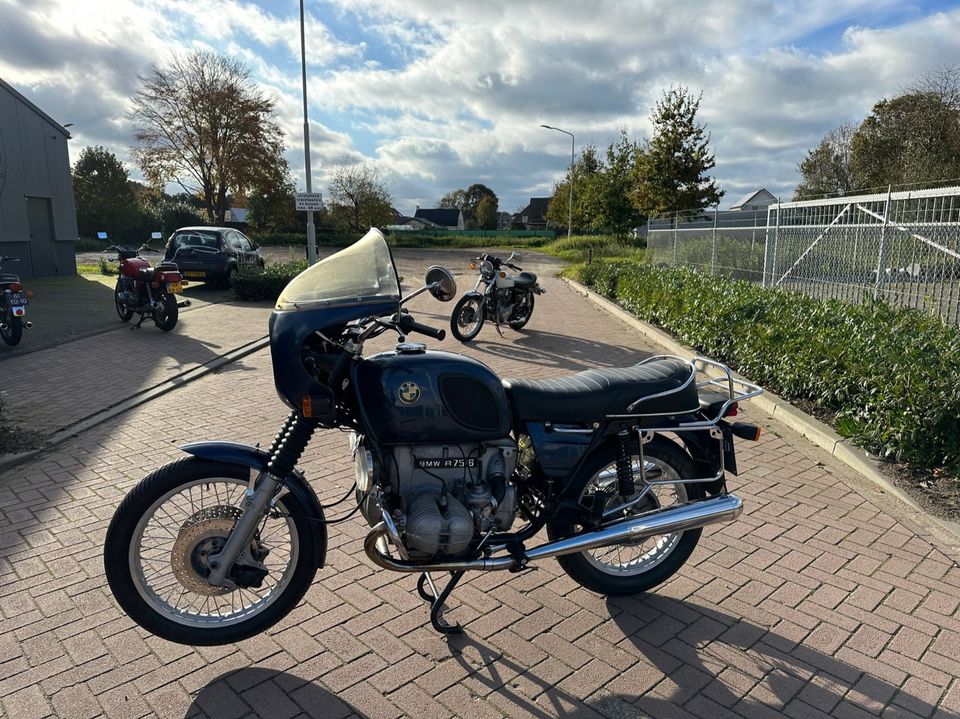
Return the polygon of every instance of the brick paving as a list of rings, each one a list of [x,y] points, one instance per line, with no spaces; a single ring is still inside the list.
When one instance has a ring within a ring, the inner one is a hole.
[[[650,595],[608,599],[580,589],[551,561],[532,572],[473,574],[454,593],[446,617],[466,625],[466,635],[445,639],[433,633],[413,578],[374,569],[361,553],[367,526],[358,518],[331,528],[328,562],[300,606],[270,632],[233,646],[189,648],[159,640],[133,625],[111,601],[102,575],[101,548],[107,522],[123,494],[150,469],[179,456],[176,444],[205,437],[268,443],[285,413],[273,390],[269,353],[261,352],[85,433],[0,478],[0,705],[10,717],[354,717],[761,717],[960,716],[960,623],[957,616],[960,572],[946,542],[806,440],[753,412],[766,431],[759,444],[739,443],[740,476],[730,480],[747,508],[737,523],[707,529],[691,560],[674,578]],[[553,279],[527,331],[499,337],[490,326],[465,350],[505,375],[550,376],[591,366],[626,364],[657,348]],[[302,466],[322,500],[341,496],[353,481],[344,434],[334,431],[317,435]],[[418,320],[440,326],[446,306],[418,301]]]

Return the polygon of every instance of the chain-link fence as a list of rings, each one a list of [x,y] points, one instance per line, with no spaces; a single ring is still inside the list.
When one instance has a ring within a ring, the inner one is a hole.
[[[894,304],[923,309],[940,315],[947,323],[960,324],[960,186],[907,192],[895,192],[773,204],[765,212],[703,211],[676,212],[651,220],[647,241],[653,263],[694,266],[702,271],[804,292],[816,297],[858,302],[867,297],[883,298]]]

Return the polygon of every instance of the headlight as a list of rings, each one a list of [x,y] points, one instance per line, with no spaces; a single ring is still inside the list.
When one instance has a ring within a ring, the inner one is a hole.
[[[492,278],[494,273],[494,267],[491,261],[484,260],[481,264],[480,267],[481,276],[484,278]]]

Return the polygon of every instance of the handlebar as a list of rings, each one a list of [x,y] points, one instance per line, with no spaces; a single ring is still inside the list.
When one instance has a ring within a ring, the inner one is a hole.
[[[433,338],[441,342],[445,338],[446,334],[445,330],[441,329],[436,329],[426,325],[417,322],[408,314],[401,314],[397,322],[398,328],[405,334],[416,332]]]

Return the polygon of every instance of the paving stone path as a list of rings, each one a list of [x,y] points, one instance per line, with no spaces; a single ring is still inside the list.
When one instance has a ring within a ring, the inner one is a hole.
[[[374,569],[361,553],[366,524],[359,517],[331,528],[328,563],[300,606],[269,633],[233,646],[192,648],[166,643],[139,629],[118,610],[104,585],[101,552],[107,521],[123,495],[150,469],[178,457],[177,443],[215,438],[268,443],[285,414],[273,388],[269,352],[260,352],[83,434],[29,463],[0,474],[0,708],[10,717],[366,717],[745,717],[960,716],[960,571],[943,538],[803,438],[751,411],[748,415],[766,428],[759,444],[739,443],[741,475],[730,482],[747,507],[737,523],[707,529],[690,562],[673,579],[648,596],[608,599],[580,589],[550,561],[534,572],[471,575],[453,595],[446,617],[466,625],[466,635],[445,639],[433,633],[413,578]],[[473,355],[506,376],[546,377],[598,365],[626,365],[658,349],[553,279],[546,279],[548,290],[526,332],[498,334],[489,326],[465,349],[449,338],[439,346]],[[302,466],[323,501],[340,497],[354,477],[344,434],[334,431],[317,435]],[[425,298],[414,305],[419,321],[443,327],[450,308]]]

